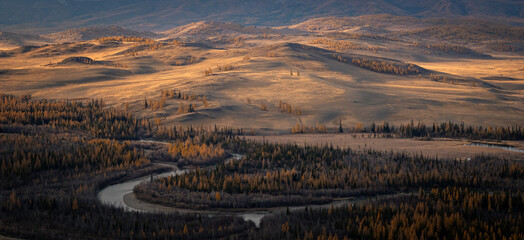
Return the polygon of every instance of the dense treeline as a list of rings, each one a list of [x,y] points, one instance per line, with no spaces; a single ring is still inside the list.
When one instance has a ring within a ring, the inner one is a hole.
[[[189,139],[185,141],[176,140],[174,143],[169,145],[169,149],[168,151],[174,158],[181,159],[177,162],[189,162],[193,164],[204,164],[217,161],[223,159],[226,155],[224,149],[220,146],[214,146],[213,143],[208,144],[204,143],[196,143]]]
[[[351,50],[364,50],[376,52],[379,51],[384,51],[386,50],[378,46],[363,46],[349,41],[337,40],[332,40],[323,38],[319,38],[312,41],[312,44],[322,44],[327,46],[327,49],[332,51],[339,52],[347,52]]]
[[[451,122],[435,123],[428,125],[422,122],[415,124],[412,120],[409,124],[402,124],[397,128],[390,126],[387,122],[379,125],[372,123],[370,127],[369,131],[373,133],[395,133],[402,137],[424,137],[428,138],[435,137],[463,138],[474,139],[514,140],[524,140],[524,128],[517,126],[512,127],[490,126],[487,127],[466,125],[463,123],[455,123]]]
[[[408,123],[395,126],[386,122],[378,124],[374,122],[365,127],[362,123],[357,123],[354,128],[348,129],[348,132],[361,133],[370,133],[379,134],[384,137],[396,137],[405,138],[420,137],[428,139],[435,138],[465,138],[475,140],[524,140],[524,128],[517,126],[509,126],[505,127],[499,126],[493,126],[467,125],[464,123],[445,122],[428,124],[420,121],[416,123],[412,121]],[[297,123],[291,130],[292,133],[307,133],[326,132],[328,131],[318,131],[318,124],[317,128],[304,126],[303,124]],[[338,132],[342,127],[341,123]]]
[[[180,126],[166,127],[161,127],[155,130],[151,127],[152,123],[148,121],[144,124],[148,130],[148,134],[157,139],[177,141],[178,140],[184,140],[189,139],[198,144],[217,145],[221,144],[222,148],[230,149],[234,151],[239,151],[236,146],[238,143],[238,136],[244,134],[243,129],[236,129],[224,127],[225,128],[219,128],[215,126],[213,129],[202,127],[203,126],[197,127],[190,126],[184,127]]]
[[[182,175],[159,179],[151,184],[135,189],[139,196],[158,196],[147,199],[170,204],[194,205],[191,207],[269,207],[296,203],[325,201],[337,197],[345,197],[371,193],[375,194],[415,190],[419,188],[458,186],[476,188],[492,187],[501,189],[509,186],[523,188],[524,168],[521,163],[512,163],[491,158],[478,156],[469,161],[442,160],[401,154],[374,152],[370,150],[364,153],[327,146],[307,146],[303,148],[295,145],[265,144],[250,143],[247,152],[243,159],[221,163],[214,169],[196,169]],[[245,199],[250,193],[257,197],[258,201],[240,201],[236,198]],[[221,199],[213,198],[215,192],[219,192]],[[276,197],[283,202],[275,201],[272,196]]]
[[[303,211],[271,216],[263,220],[260,231],[251,235],[251,239],[385,239],[513,239],[524,239],[523,213],[524,209],[524,195],[520,192],[496,192],[492,193],[471,191],[467,189],[450,187],[442,189],[433,189],[427,192],[422,191],[416,196],[411,196],[398,199],[389,199],[372,204],[352,205],[337,208],[321,209],[307,209]],[[281,231],[270,231],[277,228]]]
[[[406,67],[402,66],[398,66],[394,64],[385,62],[381,62],[372,60],[365,59],[353,58],[352,61],[353,65],[363,68],[382,73],[393,73],[399,75],[417,74],[420,72],[419,71],[414,65],[410,65]]]
[[[253,228],[253,224],[234,217],[208,217],[179,214],[150,214],[134,212],[125,212],[121,209],[102,205],[96,198],[87,196],[65,196],[61,197],[39,196],[19,196],[14,192],[7,196],[0,196],[0,231],[5,234],[14,234],[26,238],[49,239],[207,239],[222,238],[245,232]]]
[[[168,141],[166,153],[167,157],[162,160],[176,162],[179,167],[183,167],[187,165],[192,166],[197,166],[208,165],[223,160],[230,155],[229,151],[237,152],[240,151],[236,146],[239,140],[239,136],[244,134],[243,129],[220,128],[208,129],[210,128],[188,126],[184,128],[180,126],[176,127],[153,127],[149,120],[145,125],[147,130],[144,134],[151,138]]]
[[[357,57],[351,58],[349,62],[347,59],[339,55],[333,55],[332,57],[337,60],[346,63],[350,63],[356,66],[376,72],[400,75],[419,74],[419,68],[412,64],[403,66],[405,65],[396,64],[391,62],[374,60]]]
[[[1,182],[0,187],[5,188],[10,188],[32,180],[39,182],[53,179],[62,181],[73,176],[86,176],[99,173],[132,168],[142,166],[150,163],[148,159],[142,158],[143,154],[125,143],[120,143],[116,141],[97,139],[90,140],[78,139],[70,139],[66,141],[57,137],[32,136],[20,135],[0,135],[0,151],[1,173],[0,178]]]
[[[31,100],[30,96],[21,97],[6,95],[0,95],[0,124],[7,125],[47,125],[53,127],[87,131],[97,137],[124,138],[132,138],[137,136],[137,128],[138,122],[132,118],[130,114],[125,111],[105,108],[102,100],[93,100],[86,103],[79,101],[64,100],[52,101],[43,99],[39,100]]]

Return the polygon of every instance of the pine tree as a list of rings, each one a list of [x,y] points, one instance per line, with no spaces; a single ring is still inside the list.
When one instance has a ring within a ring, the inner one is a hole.
[[[79,208],[78,205],[77,199],[75,198],[72,203],[72,210],[77,210]]]

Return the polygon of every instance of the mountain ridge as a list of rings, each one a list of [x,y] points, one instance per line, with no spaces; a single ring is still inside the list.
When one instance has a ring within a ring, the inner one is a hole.
[[[492,1],[488,0],[431,0],[425,1],[403,0],[329,0],[325,1],[303,0],[268,0],[264,1],[246,0],[218,0],[214,1],[204,0],[189,1],[185,0],[151,0],[147,1],[135,0],[21,0],[0,2],[0,28],[5,30],[20,29],[28,29],[32,30],[47,29],[51,32],[74,28],[96,25],[116,25],[141,30],[165,31],[173,27],[204,20],[213,20],[251,25],[262,25],[273,26],[297,23],[311,18],[331,16],[357,16],[375,14],[390,14],[398,16],[427,17],[455,17],[470,16],[486,18],[505,18],[520,19],[524,18],[524,2],[515,0]]]

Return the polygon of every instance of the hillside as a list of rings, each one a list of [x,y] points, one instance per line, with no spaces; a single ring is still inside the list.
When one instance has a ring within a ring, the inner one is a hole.
[[[474,0],[433,0],[425,1],[403,0],[374,0],[370,1],[354,0],[333,0],[325,1],[303,0],[269,0],[265,1],[245,0],[198,0],[194,1],[180,0],[171,1],[167,0],[152,0],[148,1],[132,0],[92,1],[72,0],[24,0],[20,1],[0,1],[0,26],[4,29],[45,29],[53,31],[92,25],[117,25],[136,29],[163,30],[197,21],[208,20],[214,20],[254,25],[281,25],[298,22],[315,17],[334,16],[356,16],[374,14],[389,14],[401,16],[428,17],[447,17],[470,16],[486,18],[524,18],[524,2],[516,0],[495,1],[485,0],[478,1]]]
[[[0,31],[0,50],[3,49],[9,49],[14,48],[25,45],[29,45],[42,44],[49,43],[50,41],[37,35],[25,34],[16,33],[10,32],[4,32]]]
[[[239,24],[229,22],[227,23],[216,21],[201,21],[192,23],[177,27],[166,31],[161,34],[171,38],[182,37],[203,38],[207,38],[216,36],[233,35],[240,35],[245,34],[256,35],[269,34],[279,32],[276,30],[271,28],[267,28],[250,26],[246,26]]]
[[[300,23],[278,28],[307,32],[332,39],[345,40],[349,39],[354,40],[364,39],[373,40],[378,43],[386,41],[401,42],[410,42],[415,46],[425,46],[426,50],[435,50],[439,49],[445,52],[456,51],[463,53],[467,52],[474,53],[469,49],[464,49],[464,47],[478,48],[480,46],[494,51],[511,52],[521,52],[524,46],[524,27],[518,24],[517,25],[506,24],[499,21],[473,18],[426,18],[422,19],[406,16],[396,16],[384,14],[353,17],[330,17],[314,18]]]
[[[154,38],[160,36],[152,32],[140,32],[116,26],[109,26],[107,27],[87,27],[67,30],[65,31],[44,35],[43,37],[59,43],[66,42],[86,41],[91,40],[98,38],[116,36],[128,36],[148,38]]]
[[[409,41],[400,41],[375,38],[371,35],[356,39],[342,40],[319,37],[315,34],[264,38],[255,35],[241,38],[237,44],[210,39],[204,45],[199,42],[178,42],[170,40],[153,42],[113,41],[96,41],[56,44],[33,48],[20,48],[4,53],[0,60],[2,66],[0,87],[6,91],[17,94],[31,93],[34,97],[75,98],[82,96],[88,98],[103,98],[108,106],[125,107],[137,117],[153,119],[163,125],[237,126],[257,132],[288,133],[297,123],[313,127],[318,123],[331,129],[336,128],[341,121],[344,126],[355,126],[358,122],[366,123],[386,121],[396,124],[404,123],[413,119],[427,122],[442,121],[466,122],[472,124],[522,124],[522,97],[523,91],[522,58],[493,58],[474,55],[466,47],[450,45],[414,45]],[[176,90],[186,97],[161,99],[164,90]],[[77,64],[88,58],[101,64]],[[233,25],[225,24],[221,27],[233,30]],[[199,34],[188,29],[183,34]],[[195,23],[196,28],[210,23]],[[150,107],[144,108],[144,98]]]

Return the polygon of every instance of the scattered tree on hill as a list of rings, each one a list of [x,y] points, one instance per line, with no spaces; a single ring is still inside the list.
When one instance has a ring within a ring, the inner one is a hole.
[[[213,72],[211,68],[204,70],[204,74],[205,76],[209,76],[213,75]]]
[[[285,112],[299,116],[302,115],[302,111],[300,107],[294,107],[290,104],[285,102],[279,101],[279,105],[278,106],[280,110]]]

